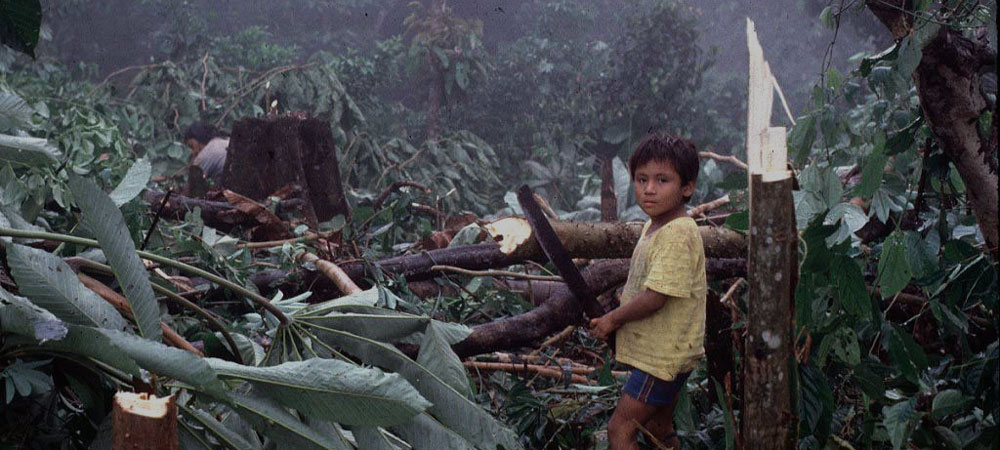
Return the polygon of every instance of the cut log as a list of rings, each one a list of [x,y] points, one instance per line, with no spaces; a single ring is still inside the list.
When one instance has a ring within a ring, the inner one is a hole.
[[[164,398],[158,398],[145,393],[119,392],[115,394],[112,417],[113,450],[178,450],[178,431],[176,398],[172,395]]]
[[[551,297],[540,306],[526,313],[473,327],[473,333],[463,340],[452,347],[460,357],[527,346],[558,332],[570,325],[582,324],[583,312],[576,299],[567,287],[563,286],[555,291]],[[584,269],[581,274],[593,293],[601,293],[624,282],[627,277],[628,267],[628,260],[624,259],[597,261]]]
[[[260,118],[244,118],[234,123],[226,164],[223,171],[223,185],[229,189],[255,200],[262,201],[270,194],[290,183],[295,183],[303,188],[307,204],[304,209],[307,221],[314,225],[320,221],[326,221],[339,214],[348,215],[348,207],[341,183],[333,136],[329,125],[317,119],[287,116]]]
[[[188,197],[173,193],[163,207],[159,217],[170,220],[183,220],[186,214],[200,208],[202,220],[207,225],[227,233],[237,227],[252,227],[260,224],[252,215],[239,210],[236,206],[227,202],[214,201]],[[287,216],[291,211],[304,205],[304,201],[300,199],[289,199],[279,203],[275,213],[279,216]],[[144,200],[158,209],[165,195],[164,193],[150,190],[143,193]]]
[[[643,224],[639,222],[623,223],[599,223],[550,221],[552,227],[571,257],[595,259],[630,257],[640,236]],[[526,219],[519,217],[507,217],[485,225],[486,230],[498,240],[501,251],[518,260],[544,260],[543,252],[532,236],[531,229]],[[699,226],[707,257],[724,258],[745,257],[746,243],[745,237],[737,232],[719,227]]]

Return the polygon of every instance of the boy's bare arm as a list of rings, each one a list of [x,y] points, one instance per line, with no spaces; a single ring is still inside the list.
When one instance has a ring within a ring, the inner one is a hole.
[[[646,318],[662,308],[668,299],[666,295],[647,289],[642,290],[632,301],[615,309],[601,317],[590,320],[590,326],[594,335],[601,339],[606,339],[614,331],[626,323]]]

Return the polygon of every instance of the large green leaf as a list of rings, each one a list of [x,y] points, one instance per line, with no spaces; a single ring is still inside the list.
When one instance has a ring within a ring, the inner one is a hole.
[[[973,403],[970,398],[965,396],[958,389],[947,389],[938,393],[934,398],[932,402],[932,417],[936,420],[941,420],[949,415],[960,411]]]
[[[34,58],[34,50],[39,40],[42,15],[42,9],[40,0],[6,0],[0,3],[0,42],[18,51],[29,55]]]
[[[800,383],[800,397],[799,402],[803,421],[807,424],[813,436],[820,442],[825,442],[830,433],[834,404],[833,394],[825,374],[814,365],[803,365],[799,367]]]
[[[162,334],[160,327],[159,311],[146,270],[138,256],[135,247],[118,206],[91,181],[71,174],[69,183],[77,202],[83,213],[83,224],[94,236],[99,243],[130,305],[140,335],[153,341],[160,341]]]
[[[861,269],[853,259],[845,255],[836,255],[830,266],[831,283],[836,287],[837,297],[842,307],[848,312],[863,319],[869,317],[871,313],[871,301],[868,294]]]
[[[491,449],[501,445],[507,449],[517,449],[521,447],[515,434],[478,405],[474,403],[426,368],[420,365],[390,345],[338,330],[323,327],[305,321],[301,322],[326,343],[338,347],[367,363],[379,366],[400,374],[415,387],[427,399],[434,404],[427,411],[443,424],[471,442],[475,442],[482,447]]]
[[[911,335],[897,325],[891,324],[887,332],[889,356],[903,375],[907,379],[916,384],[920,384],[920,375],[924,369],[928,366],[927,356]]]
[[[26,298],[15,295],[0,287],[0,324],[5,332],[18,334],[36,339],[40,341],[64,339],[68,331],[67,325],[50,312],[34,304]]]
[[[901,402],[891,406],[883,407],[883,422],[894,450],[899,450],[908,442],[909,437],[919,420],[921,415],[915,408],[915,399],[911,398],[906,401]]]
[[[472,392],[467,376],[467,372],[461,361],[452,349],[452,343],[447,338],[446,327],[436,321],[429,324],[424,335],[424,339],[421,345],[416,362],[432,372],[457,391],[466,396],[471,396]]]
[[[130,167],[122,181],[119,184],[109,195],[113,203],[119,207],[127,203],[141,193],[149,181],[153,167],[147,158],[140,158]]]
[[[125,354],[97,329],[88,327],[64,323],[51,313],[37,306],[26,299],[8,292],[0,287],[0,324],[5,332],[23,336],[26,342],[40,345],[44,348],[65,352],[100,361],[125,373],[136,376],[140,375],[139,367],[129,356]],[[8,336],[6,343],[13,344],[16,336]]]
[[[115,346],[138,363],[143,368],[153,373],[175,379],[188,384],[200,391],[219,397],[224,396],[224,387],[215,372],[205,359],[187,351],[167,346],[161,343],[141,338],[135,335],[114,330],[99,329]]]
[[[909,263],[906,257],[906,248],[903,234],[896,230],[885,240],[878,266],[878,283],[883,298],[889,298],[900,292],[909,282],[912,276]]]
[[[473,449],[477,447],[427,414],[420,414],[411,421],[391,428],[393,432],[397,434],[415,449]]]
[[[19,287],[20,293],[66,322],[74,324],[122,330],[126,327],[127,323],[112,306],[82,284],[69,266],[58,257],[42,250],[15,244],[7,245],[7,255],[12,274]]]
[[[225,426],[212,415],[206,412],[196,408],[189,408],[184,406],[180,406],[185,416],[201,425],[226,447],[231,449],[240,450],[254,450],[258,447],[253,446],[245,439],[234,431]]]
[[[399,450],[401,447],[395,443],[393,439],[388,432],[381,428],[356,428],[351,430],[355,440],[359,449],[384,450]]]
[[[8,131],[15,128],[22,128],[29,124],[34,111],[18,94],[4,90],[0,90],[0,131]]]
[[[37,166],[52,165],[58,162],[58,158],[61,156],[60,152],[45,139],[25,136],[13,136],[5,134],[0,134],[0,161],[5,161],[15,164],[30,166]]]
[[[879,139],[876,139],[876,143],[871,154],[865,160],[862,166],[862,175],[860,183],[855,187],[855,195],[867,198],[871,197],[880,186],[888,157],[885,152],[885,136],[881,135]]]
[[[324,435],[314,430],[272,400],[251,394],[230,393],[228,401],[238,412],[241,416],[254,425],[256,429],[280,445],[279,448],[302,449],[351,450],[345,447],[340,441]]]
[[[250,382],[257,391],[283,405],[315,417],[353,426],[386,426],[405,422],[431,405],[408,383],[396,374],[387,374],[376,368],[363,368],[343,361],[318,358],[266,367],[251,367],[209,357],[208,362],[223,378],[239,379]]]
[[[323,316],[295,316],[299,320],[305,320],[311,323],[328,328],[340,330],[348,332],[371,339],[382,341],[395,341],[415,333],[423,331],[431,320],[427,317],[408,315],[359,314],[351,313],[336,313]]]

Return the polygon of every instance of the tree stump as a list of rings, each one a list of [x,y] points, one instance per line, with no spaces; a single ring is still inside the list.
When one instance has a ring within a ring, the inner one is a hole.
[[[178,430],[176,398],[172,395],[164,398],[158,398],[145,393],[119,392],[115,395],[112,415],[113,425],[112,450],[178,450]]]
[[[276,191],[290,184],[301,186],[307,204],[303,209],[308,222],[314,226],[319,222],[328,220],[339,214],[347,215],[349,211],[341,182],[333,137],[329,124],[313,118],[302,118],[294,116],[271,116],[260,118],[244,118],[234,124],[225,166],[223,172],[223,184],[226,188],[255,200],[262,201]]]

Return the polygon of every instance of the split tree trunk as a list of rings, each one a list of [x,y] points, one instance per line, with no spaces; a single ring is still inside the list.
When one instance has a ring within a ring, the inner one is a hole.
[[[306,219],[314,226],[320,221],[325,221],[339,214],[348,215],[348,207],[341,183],[333,136],[328,123],[312,118],[303,119],[292,116],[245,118],[237,121],[234,125],[223,176],[223,185],[233,191],[258,201],[263,201],[271,194],[291,183],[302,187],[307,204],[304,209]]]
[[[792,178],[787,178],[779,181],[763,182],[760,173],[751,176],[750,239],[748,262],[749,304],[744,362],[744,403],[742,425],[744,441],[750,449],[765,449],[782,450],[794,448],[796,422],[791,400],[792,360],[793,356],[792,327],[794,286],[797,279],[797,235],[792,195]]]
[[[158,398],[145,393],[119,392],[115,394],[112,416],[113,424],[112,450],[178,450],[178,431],[176,398],[172,395],[164,398]]]

